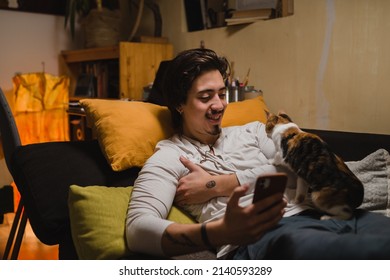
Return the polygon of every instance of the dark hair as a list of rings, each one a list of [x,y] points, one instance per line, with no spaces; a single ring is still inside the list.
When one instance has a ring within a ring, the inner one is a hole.
[[[163,86],[163,93],[165,102],[171,113],[172,121],[174,130],[178,133],[182,133],[182,118],[177,109],[180,105],[186,103],[188,93],[195,79],[206,71],[214,70],[218,70],[221,74],[224,80],[226,80],[229,74],[229,64],[226,58],[218,56],[215,52],[209,49],[200,49],[192,49],[181,52],[171,61],[165,75],[165,80]]]

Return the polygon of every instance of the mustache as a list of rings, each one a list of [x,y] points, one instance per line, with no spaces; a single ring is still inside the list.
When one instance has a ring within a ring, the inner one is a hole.
[[[216,114],[223,113],[225,109],[220,109],[216,110],[212,109],[207,113],[210,114]]]

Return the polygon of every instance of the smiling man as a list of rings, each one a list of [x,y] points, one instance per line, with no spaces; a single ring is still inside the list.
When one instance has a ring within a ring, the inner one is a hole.
[[[269,229],[275,226],[284,213],[285,202],[280,194],[268,198],[252,205],[254,180],[261,173],[276,172],[276,168],[267,162],[274,154],[274,145],[267,137],[264,130],[264,124],[256,122],[241,127],[221,128],[221,122],[227,103],[225,99],[226,93],[225,80],[228,74],[229,66],[226,59],[207,49],[193,49],[179,54],[170,64],[165,77],[164,88],[164,98],[171,112],[173,125],[176,133],[172,138],[159,142],[153,156],[146,162],[135,183],[127,218],[127,234],[129,248],[134,251],[157,255],[173,256],[213,248],[217,249],[219,258],[231,252],[239,245],[256,241]],[[169,222],[166,218],[174,201],[185,209],[201,223],[188,225]]]

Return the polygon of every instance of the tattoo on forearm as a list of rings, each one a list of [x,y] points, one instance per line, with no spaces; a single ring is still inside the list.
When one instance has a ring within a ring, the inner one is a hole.
[[[214,188],[216,186],[216,182],[213,180],[209,181],[206,183],[206,188]]]
[[[164,235],[165,235],[168,240],[177,245],[180,245],[190,247],[195,247],[197,246],[189,237],[184,234],[181,234],[182,240],[180,240],[174,237],[165,231]]]

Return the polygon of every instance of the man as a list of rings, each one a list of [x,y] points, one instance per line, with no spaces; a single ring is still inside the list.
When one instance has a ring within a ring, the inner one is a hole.
[[[390,258],[390,219],[364,212],[356,212],[357,218],[350,221],[322,221],[317,218],[322,214],[313,211],[308,204],[286,206],[286,202],[281,194],[276,194],[252,204],[254,183],[258,175],[266,173],[274,173],[281,170],[268,163],[275,153],[275,147],[271,140],[267,137],[262,123],[255,122],[242,126],[221,128],[221,122],[227,103],[225,99],[226,92],[225,81],[229,67],[226,59],[207,49],[195,49],[182,52],[171,62],[166,74],[164,86],[164,96],[172,115],[172,121],[176,134],[170,139],[159,142],[154,155],[147,161],[136,180],[127,216],[127,239],[130,250],[155,255],[175,256],[211,248],[216,249],[218,258],[254,259],[265,258],[365,258],[369,256],[376,258]],[[198,220],[199,224],[178,224],[165,220],[174,201],[184,208]],[[360,227],[366,228],[367,223],[376,220],[366,230],[368,237],[356,234]],[[331,250],[322,244],[330,245],[337,244],[336,250]],[[376,232],[380,234],[374,236],[369,236]],[[339,235],[346,232],[352,233]]]

